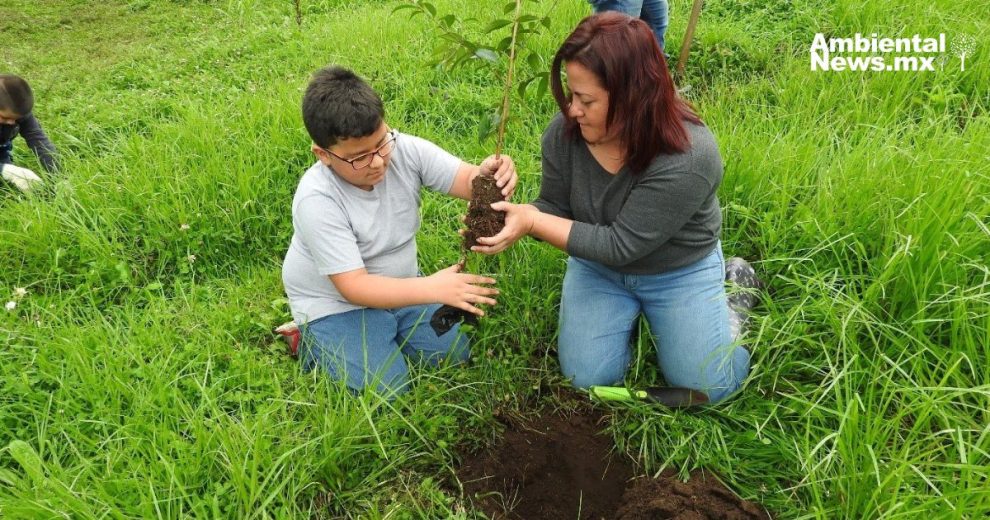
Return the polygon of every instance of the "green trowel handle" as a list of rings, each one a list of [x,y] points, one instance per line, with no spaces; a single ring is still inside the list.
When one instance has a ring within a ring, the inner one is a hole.
[[[592,386],[589,391],[596,398],[603,401],[627,401],[648,400],[672,408],[687,408],[707,404],[709,400],[705,393],[685,388],[671,387],[652,387],[645,390],[632,390],[622,387]]]
[[[646,399],[648,396],[646,392],[642,391],[634,391],[621,387],[593,386],[590,389],[591,394],[598,399],[605,401],[629,401]]]

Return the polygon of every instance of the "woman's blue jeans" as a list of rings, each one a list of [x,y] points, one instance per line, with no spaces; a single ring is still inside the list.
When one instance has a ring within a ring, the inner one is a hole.
[[[459,325],[438,337],[430,325],[431,318],[440,304],[410,306],[394,309],[360,309],[323,317],[303,325],[300,358],[304,371],[310,371],[319,366],[335,379],[344,381],[349,388],[357,391],[369,387],[384,395],[396,395],[408,389],[408,357],[417,362],[436,365],[445,360],[455,363],[467,361],[469,354],[469,342],[461,332]]]
[[[668,24],[668,0],[589,0],[596,13],[607,11],[618,11],[634,17],[638,17],[648,24],[656,36],[660,49],[664,51],[665,39],[665,34]]]
[[[632,352],[630,339],[640,313],[647,320],[657,343],[657,360],[668,385],[704,391],[712,402],[723,400],[738,389],[748,374],[750,357],[746,349],[733,344],[730,333],[724,281],[724,260],[720,243],[706,257],[690,265],[656,275],[630,275],[617,272],[601,264],[573,257],[569,258],[563,285],[558,352],[561,369],[565,377],[572,378],[574,386],[582,388],[597,385],[611,385],[623,380],[630,364]]]

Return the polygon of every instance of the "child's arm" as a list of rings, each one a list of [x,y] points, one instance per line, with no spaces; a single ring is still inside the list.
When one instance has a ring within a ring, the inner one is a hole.
[[[50,172],[58,170],[57,151],[55,147],[43,130],[37,119],[31,114],[18,121],[20,128],[20,132],[27,144],[34,152],[45,169]]]
[[[514,191],[517,181],[517,175],[513,161],[509,156],[503,154],[497,161],[493,155],[482,161],[481,166],[476,166],[462,162],[456,173],[454,181],[449,191],[450,195],[466,200],[470,200],[472,191],[471,184],[474,178],[483,171],[487,173],[494,172],[496,183],[501,189],[505,200],[509,199]]]
[[[12,162],[11,154],[12,150],[12,141],[10,137],[12,125],[4,125],[0,124],[0,165],[10,163]]]
[[[456,264],[427,277],[397,278],[369,274],[365,268],[328,276],[343,297],[353,304],[374,308],[394,308],[420,304],[443,303],[481,316],[485,313],[475,305],[479,304],[495,305],[496,301],[490,297],[498,294],[498,289],[483,287],[477,284],[495,284],[495,279],[482,276],[457,272],[461,268]]]

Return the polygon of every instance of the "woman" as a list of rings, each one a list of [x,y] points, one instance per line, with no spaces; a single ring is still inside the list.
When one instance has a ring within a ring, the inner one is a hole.
[[[479,239],[478,253],[496,254],[527,234],[569,253],[560,312],[559,359],[562,371],[578,387],[613,384],[623,379],[631,359],[630,337],[641,312],[658,340],[658,363],[669,385],[705,392],[710,403],[723,400],[739,388],[749,371],[749,351],[733,343],[724,287],[725,264],[719,239],[721,219],[717,190],[724,170],[713,134],[685,102],[678,98],[662,52],[645,22],[613,11],[584,18],[555,54],[551,71],[552,89],[560,110],[542,137],[543,173],[540,198],[528,206],[499,202],[492,207],[506,213],[506,226],[497,236]],[[561,82],[561,66],[567,81],[567,93]]]

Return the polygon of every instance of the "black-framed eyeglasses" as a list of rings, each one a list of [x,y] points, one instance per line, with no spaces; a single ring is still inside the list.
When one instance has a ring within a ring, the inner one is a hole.
[[[394,151],[397,134],[394,130],[388,130],[385,142],[381,144],[378,148],[372,151],[351,159],[346,159],[325,148],[320,149],[340,160],[349,164],[355,170],[359,170],[370,166],[376,155],[384,159]]]

